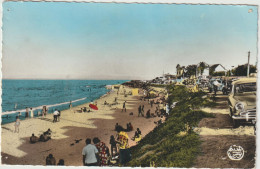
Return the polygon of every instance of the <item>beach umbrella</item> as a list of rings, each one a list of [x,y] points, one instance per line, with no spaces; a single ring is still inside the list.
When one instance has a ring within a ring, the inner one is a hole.
[[[95,110],[98,110],[98,107],[97,106],[93,104],[89,104],[89,107]]]

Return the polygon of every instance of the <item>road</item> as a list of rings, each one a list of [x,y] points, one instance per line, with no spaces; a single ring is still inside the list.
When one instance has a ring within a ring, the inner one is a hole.
[[[229,115],[229,111],[227,101],[227,96],[222,95],[219,91],[216,97],[216,101],[217,105],[213,108],[208,108],[202,109],[209,113],[213,113],[215,116],[215,118],[205,118],[201,120],[197,128],[194,129],[200,136],[202,142],[201,147],[201,151],[202,153],[198,156],[194,167],[199,168],[251,168],[255,167],[256,142],[256,138],[254,134],[254,130],[253,126],[248,126],[244,125],[234,129],[232,125],[231,119]],[[244,157],[240,160],[232,160],[228,157],[227,152],[232,145],[241,146],[244,150]]]

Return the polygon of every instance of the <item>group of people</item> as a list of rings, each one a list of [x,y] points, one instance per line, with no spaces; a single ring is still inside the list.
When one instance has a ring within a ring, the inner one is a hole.
[[[87,138],[85,142],[86,144],[82,151],[83,159],[83,165],[86,166],[107,166],[109,161],[109,151],[108,147],[104,143],[99,140],[100,139],[96,137],[92,139],[94,144],[91,144],[91,139],[89,138]]]
[[[130,122],[126,124],[126,129],[124,129],[121,125],[120,126],[117,122],[115,126],[115,131],[118,131],[119,130],[128,132],[133,130],[133,124],[132,126],[131,122]]]
[[[49,128],[47,131],[43,132],[40,136],[40,137],[35,136],[33,132],[32,135],[30,138],[30,143],[33,144],[40,141],[41,142],[46,142],[51,139],[51,134],[52,132]]]

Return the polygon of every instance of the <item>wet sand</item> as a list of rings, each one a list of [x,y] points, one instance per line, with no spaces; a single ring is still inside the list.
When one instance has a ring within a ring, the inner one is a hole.
[[[117,89],[115,91],[97,100],[97,104],[99,110],[86,113],[79,113],[80,107],[88,107],[88,104],[86,104],[75,107],[71,110],[67,110],[61,111],[61,117],[60,122],[52,123],[53,117],[51,113],[44,118],[34,118],[21,121],[20,129],[20,133],[14,133],[14,123],[2,125],[1,149],[2,155],[2,164],[31,165],[45,165],[45,159],[48,154],[52,153],[58,163],[59,159],[65,159],[65,165],[74,166],[82,166],[82,150],[85,145],[85,139],[97,137],[102,141],[110,148],[109,141],[111,135],[117,135],[113,128],[117,122],[125,128],[127,123],[131,122],[134,128],[134,131],[128,132],[129,138],[133,137],[136,128],[140,128],[143,136],[153,130],[155,126],[154,121],[158,121],[159,117],[147,119],[143,117],[138,117],[138,105],[145,105],[144,111],[151,109],[151,113],[154,113],[156,104],[152,109],[148,102],[149,101],[140,101],[141,95],[136,96],[128,95],[126,98],[121,90],[117,97]],[[29,144],[29,139],[32,133],[39,137],[42,132],[47,130],[49,128],[53,131],[52,135],[52,139],[47,142],[38,142],[34,144]],[[114,102],[115,97],[119,98],[117,100],[119,104],[111,106],[104,105],[105,101],[111,104]],[[127,101],[126,105],[127,111],[122,113],[122,106],[124,101]],[[135,145],[135,142],[129,139],[130,146]],[[132,89],[125,87],[126,93],[128,93]],[[128,114],[133,111],[133,116]],[[77,143],[74,141],[83,139]]]

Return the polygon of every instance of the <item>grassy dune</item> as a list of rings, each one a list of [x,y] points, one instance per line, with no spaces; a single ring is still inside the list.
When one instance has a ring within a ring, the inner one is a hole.
[[[198,123],[202,118],[207,117],[215,117],[212,115],[207,113],[200,110],[201,107],[211,106],[212,104],[207,97],[205,93],[201,91],[194,93],[190,92],[185,86],[168,86],[167,88],[169,95],[168,101],[169,105],[176,101],[178,102],[175,107],[170,111],[170,115],[164,123],[157,127],[150,133],[137,145],[131,148],[132,160],[127,164],[130,166],[138,166],[147,167],[151,166],[158,167],[192,167],[197,154],[201,152],[199,148],[201,143],[197,134],[192,130]]]

